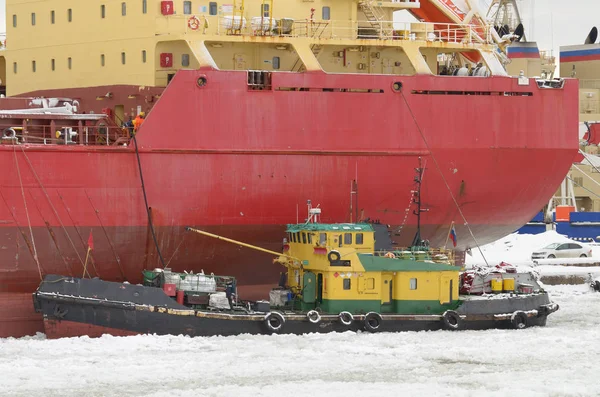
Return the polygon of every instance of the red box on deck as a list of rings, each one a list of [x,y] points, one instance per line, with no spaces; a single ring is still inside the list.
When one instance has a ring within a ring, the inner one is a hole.
[[[163,285],[163,289],[166,295],[171,296],[176,296],[176,284],[172,284],[166,283]]]

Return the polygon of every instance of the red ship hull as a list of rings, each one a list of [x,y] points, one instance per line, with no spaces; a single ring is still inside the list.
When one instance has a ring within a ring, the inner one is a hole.
[[[450,224],[455,221],[459,250],[476,246],[453,200],[457,202],[479,244],[488,243],[520,228],[548,201],[566,174],[578,149],[578,89],[576,80],[566,80],[563,89],[539,89],[532,79],[530,86],[518,86],[517,79],[498,77],[394,76],[273,73],[271,86],[262,90],[248,89],[246,71],[179,71],[152,110],[137,136],[145,187],[158,242],[165,262],[176,271],[193,270],[235,275],[241,285],[253,287],[248,296],[278,282],[279,270],[265,254],[183,231],[187,225],[274,250],[280,250],[285,224],[304,220],[307,198],[324,209],[323,222],[344,222],[357,215],[389,225],[392,239],[401,244],[411,243],[416,227],[408,209],[419,155],[426,166],[422,187],[423,206],[430,210],[422,216],[422,236],[436,246],[445,244]],[[0,325],[0,336],[25,334],[34,329],[10,320],[24,312],[6,309],[17,297],[35,290],[43,273],[82,275],[89,234],[92,230],[94,245],[87,268],[92,276],[140,283],[142,269],[161,266],[149,228],[134,145],[127,146],[37,145],[0,146],[0,163],[5,171],[0,177],[0,305],[7,313]],[[353,180],[358,182],[358,200],[351,204],[350,188]],[[400,91],[392,89],[394,81],[403,83]],[[204,86],[197,85],[199,76],[207,78]]]

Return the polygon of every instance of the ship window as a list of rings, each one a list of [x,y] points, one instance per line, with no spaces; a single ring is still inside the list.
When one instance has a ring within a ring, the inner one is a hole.
[[[265,18],[269,18],[269,4],[261,4],[261,13],[264,19]]]
[[[344,244],[347,245],[351,245],[352,243],[352,234],[350,233],[345,233],[344,236]]]
[[[328,6],[324,6],[322,9],[322,20],[330,20],[330,7]]]
[[[17,27],[17,15],[15,14],[14,13],[12,17],[13,23],[13,27]]]
[[[35,13],[31,13],[31,22],[32,26],[35,26],[36,24],[36,15]]]
[[[191,1],[184,1],[183,4],[184,14],[188,15],[192,13],[192,6]]]
[[[55,24],[55,12],[53,9],[51,12],[51,24]]]
[[[142,50],[142,62],[145,63],[146,63],[146,59],[147,55],[146,54],[146,50]]]
[[[363,243],[363,233],[357,233],[355,239],[355,244],[360,245],[364,244]]]
[[[186,67],[189,66],[189,54],[182,54],[181,62],[182,66]]]
[[[274,59],[272,61],[273,69],[278,70],[280,67],[280,57],[276,57],[278,56],[272,58]]]
[[[72,67],[72,59],[70,56],[68,59],[68,69],[71,69]]]
[[[308,243],[308,244],[312,244],[312,233],[307,233]]]
[[[72,22],[72,9],[69,8],[67,12],[67,16],[68,22]]]
[[[217,15],[218,11],[218,9],[217,2],[209,2],[209,15]]]
[[[104,19],[106,15],[106,7],[103,3],[103,5],[101,5],[101,18],[103,18]]]
[[[36,61],[34,61],[36,60],[32,61],[32,71],[35,72],[36,72]]]
[[[55,69],[55,59],[51,59],[51,70],[54,71]]]
[[[17,62],[13,62],[13,73],[16,74],[17,74]]]
[[[147,13],[147,0],[142,0],[142,13],[145,14]]]
[[[291,233],[291,241],[295,243],[296,241],[296,233]]]
[[[123,65],[127,64],[126,63],[126,56],[125,52],[122,52],[121,55],[121,60]]]
[[[101,66],[105,66],[105,55],[103,54],[102,53],[100,57],[101,65]]]
[[[127,8],[126,2],[122,2],[121,4],[122,12],[122,16],[126,16],[127,12],[126,8]]]
[[[301,233],[302,237],[302,243],[305,244],[307,243],[306,234],[307,233],[303,232]]]
[[[417,278],[411,278],[410,281],[410,290],[416,290],[417,288]]]
[[[343,281],[343,289],[346,290],[350,290],[351,288],[351,279],[349,278],[344,278]]]
[[[320,233],[319,244],[322,245],[326,245],[327,239],[327,234],[325,233]]]

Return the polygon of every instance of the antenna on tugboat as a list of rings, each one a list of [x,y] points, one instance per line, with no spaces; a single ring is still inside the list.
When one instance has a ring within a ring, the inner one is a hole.
[[[419,125],[413,112],[407,100],[403,90],[401,88],[400,92],[409,112],[418,131],[426,147],[429,152],[438,172],[440,175],[456,207],[464,223],[476,245],[485,263],[489,268],[489,264],[473,232],[468,223],[464,214],[457,201],[455,196],[452,191],[431,148],[428,142],[425,137],[423,132]],[[417,233],[420,233],[419,229],[420,225],[418,225]]]

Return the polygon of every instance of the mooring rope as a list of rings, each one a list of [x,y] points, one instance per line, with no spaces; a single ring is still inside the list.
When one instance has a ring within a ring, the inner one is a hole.
[[[45,188],[27,156],[24,150],[23,146],[21,146],[22,152],[34,176],[46,198],[56,217],[66,236],[72,247],[80,262],[83,267],[83,261],[77,249],[61,219],[48,194]]]
[[[40,278],[40,280],[43,280],[42,272],[37,253],[35,242],[28,210],[25,193],[24,192],[24,188],[22,180],[15,147],[13,145],[13,152],[14,156],[21,189],[22,197],[24,201],[24,206],[28,223],[28,225],[32,242],[32,245],[34,253],[34,260],[37,266]]]
[[[456,199],[442,171],[436,158],[427,141],[405,96],[402,87],[400,92],[404,101],[413,120],[415,125],[421,136],[425,145],[431,156],[438,171],[441,176],[444,183],[462,219],[478,249],[485,263],[489,268],[489,264],[471,228],[467,221],[465,216]]]

